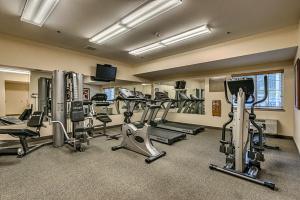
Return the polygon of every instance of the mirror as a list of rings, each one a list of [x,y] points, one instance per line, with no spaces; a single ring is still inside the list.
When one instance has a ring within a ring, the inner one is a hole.
[[[85,78],[85,81],[84,88],[86,88],[86,93],[90,92],[90,97],[91,97],[97,93],[104,93],[106,94],[108,98],[106,99],[110,102],[110,106],[108,106],[107,111],[109,115],[116,115],[123,114],[126,110],[126,106],[124,102],[118,98],[120,88],[125,88],[136,93],[148,97],[146,98],[151,98],[152,90],[152,84],[149,84],[126,81],[122,81],[118,80],[115,82],[111,82],[107,83],[103,82],[94,82],[88,81],[88,78]],[[140,103],[133,112],[143,112],[145,104]]]
[[[173,81],[159,82],[155,83],[153,87],[155,92],[163,92],[168,94],[169,98],[176,100],[175,104],[170,108],[169,112],[173,112],[191,114],[200,114],[205,115],[205,91],[204,93],[205,82],[204,78],[194,78],[192,79],[181,80]]]

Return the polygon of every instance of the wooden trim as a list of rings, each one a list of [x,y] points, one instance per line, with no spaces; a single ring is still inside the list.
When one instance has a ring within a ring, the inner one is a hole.
[[[296,62],[294,70],[295,70],[295,106],[299,111],[300,107],[300,59],[298,58]]]
[[[285,139],[289,140],[293,140],[293,137],[292,136],[288,136],[279,134],[271,134],[265,133],[265,136],[270,138]],[[220,127],[207,126],[203,126],[207,129],[211,129],[219,131],[221,131],[224,129]],[[231,129],[227,128],[226,127],[226,131],[228,131]]]
[[[285,109],[283,108],[270,108],[256,107],[255,110],[260,111],[278,111],[285,112]]]
[[[293,137],[291,136],[282,135],[278,134],[271,134],[265,133],[265,136],[270,138],[285,139],[289,140],[293,140]]]
[[[274,70],[262,71],[250,72],[246,73],[234,74],[230,75],[233,77],[244,76],[250,76],[254,75],[267,74],[280,73],[284,73],[284,69],[280,69],[278,70]]]

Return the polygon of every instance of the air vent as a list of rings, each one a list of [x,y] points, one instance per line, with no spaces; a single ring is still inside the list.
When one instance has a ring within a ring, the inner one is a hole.
[[[93,51],[97,49],[96,48],[89,45],[88,45],[84,47],[85,49]]]

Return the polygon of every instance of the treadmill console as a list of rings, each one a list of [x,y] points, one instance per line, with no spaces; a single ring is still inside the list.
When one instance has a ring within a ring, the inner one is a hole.
[[[180,100],[190,100],[188,96],[183,92],[180,92],[179,95]]]
[[[122,88],[120,89],[119,90],[119,94],[121,98],[136,98],[135,94],[131,91],[127,89],[123,88]]]
[[[162,92],[156,92],[155,95],[155,100],[169,100],[170,99],[166,93]]]
[[[135,94],[137,98],[145,98],[145,96],[142,92],[138,91],[135,91]]]

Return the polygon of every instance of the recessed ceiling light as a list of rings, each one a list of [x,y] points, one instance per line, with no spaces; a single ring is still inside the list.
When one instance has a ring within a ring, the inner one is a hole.
[[[114,24],[105,29],[89,39],[89,41],[95,43],[100,44],[108,40],[118,36],[125,33],[135,27],[171,9],[181,4],[182,4],[182,0],[150,0],[145,3]]]
[[[174,43],[180,42],[192,38],[205,34],[209,33],[211,32],[210,28],[206,25],[204,25],[184,32],[173,36],[162,40],[158,42],[142,47],[131,51],[129,51],[129,54],[135,55],[139,55],[162,47],[165,47]]]
[[[27,0],[21,16],[21,21],[22,21],[36,25],[41,27],[52,12],[56,6],[58,4],[59,0]]]

